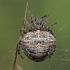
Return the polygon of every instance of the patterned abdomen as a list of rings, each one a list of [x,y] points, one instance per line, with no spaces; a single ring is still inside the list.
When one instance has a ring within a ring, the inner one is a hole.
[[[21,41],[22,47],[23,50],[26,55],[27,56],[29,56],[27,57],[34,61],[38,62],[42,61],[47,58],[50,58],[54,51],[56,46],[56,41],[53,35],[50,33],[46,31],[42,31],[38,30],[34,32],[31,32],[27,33]]]

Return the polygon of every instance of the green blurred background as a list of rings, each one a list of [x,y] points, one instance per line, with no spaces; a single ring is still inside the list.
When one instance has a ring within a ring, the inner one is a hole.
[[[48,14],[49,16],[49,20],[47,25],[51,25],[50,24],[57,21],[58,23],[57,25],[51,28],[55,33],[57,38],[57,48],[54,54],[51,58],[46,60],[42,62],[36,63],[38,62],[34,62],[29,59],[23,54],[22,49],[21,52],[24,57],[24,60],[22,60],[19,56],[18,59],[18,65],[22,67],[22,70],[70,70],[70,60],[69,62],[70,58],[70,0],[4,0],[0,0],[0,70],[11,70],[12,65],[15,51],[16,44],[18,40],[20,35],[19,30],[21,29],[22,25],[22,20],[21,20],[24,16],[25,8],[27,1],[28,1],[29,5],[29,9],[30,13],[35,15],[36,17],[40,17],[45,15]],[[27,19],[28,20],[30,21],[30,15],[28,12]]]

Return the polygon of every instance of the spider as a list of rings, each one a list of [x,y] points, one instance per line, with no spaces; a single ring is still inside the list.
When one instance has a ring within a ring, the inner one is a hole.
[[[56,23],[56,22],[49,26],[46,26],[46,22],[43,21],[43,17],[44,18],[48,19],[48,15],[46,15],[40,18],[35,18],[32,14],[31,18],[31,22],[29,24],[28,21],[24,19],[23,22],[26,22],[28,24],[29,28],[28,32],[24,31],[27,29],[22,29],[20,30],[21,36],[21,38],[19,40],[18,45],[19,43],[18,48],[18,53],[21,57],[23,59],[22,55],[20,53],[20,45],[22,49],[26,56],[30,59],[37,62],[43,61],[44,59],[49,58],[51,57],[56,47],[56,37],[50,28],[52,28],[50,27],[58,23]],[[23,37],[23,32],[25,34]]]
[[[24,17],[23,22],[23,23],[27,24],[29,27],[28,31],[27,32],[25,28],[24,27],[23,25],[23,27],[20,31],[20,33],[21,35],[17,45],[16,50],[14,62],[14,65],[12,66],[14,66],[16,62],[17,54],[18,53],[23,60],[23,57],[20,52],[20,47],[21,47],[25,55],[30,59],[36,62],[40,62],[46,59],[51,57],[53,54],[55,50],[56,46],[56,37],[52,30],[50,28],[58,23],[56,22],[54,23],[49,26],[48,26],[45,24],[49,21],[48,20],[49,15],[45,15],[45,16],[39,18],[35,18],[35,16],[33,15],[31,15],[31,20],[29,23]],[[46,21],[43,21],[44,18],[46,18]]]

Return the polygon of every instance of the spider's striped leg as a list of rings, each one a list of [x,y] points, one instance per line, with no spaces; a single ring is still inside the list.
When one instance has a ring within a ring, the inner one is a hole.
[[[23,23],[23,26],[21,30],[20,28],[20,33],[22,38],[23,36],[23,35],[27,33],[26,29],[25,28],[26,23],[29,27],[29,24],[27,20],[26,19],[22,19]]]
[[[21,37],[23,37],[23,35],[27,33],[26,29],[23,28],[21,29],[20,30]]]
[[[49,58],[53,55],[53,54],[55,50],[56,46],[55,44],[50,47],[50,50],[49,55],[50,53]]]
[[[47,29],[49,29],[53,26],[57,24],[57,22],[54,23],[47,27]]]
[[[21,58],[24,59],[20,52],[21,40],[17,45],[18,49],[17,47],[17,51]]]
[[[23,22],[23,26],[27,25],[25,24],[29,25],[28,21],[27,20],[23,18],[22,20]]]
[[[46,15],[42,17],[42,19],[46,17],[46,24],[48,22],[49,16],[50,15]]]
[[[54,33],[51,29],[46,30],[51,33],[54,37],[56,37]]]

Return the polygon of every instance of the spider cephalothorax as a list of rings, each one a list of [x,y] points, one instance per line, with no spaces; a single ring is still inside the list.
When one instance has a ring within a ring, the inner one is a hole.
[[[37,31],[35,30],[47,31],[51,33],[51,34],[55,36],[51,29],[50,28],[58,23],[56,22],[54,23],[49,26],[45,25],[47,24],[49,15],[46,15],[40,18],[35,18],[34,15],[31,15],[31,21],[32,22],[28,23],[29,22],[23,19],[23,21],[24,21],[28,24],[29,28],[29,31]],[[46,22],[43,21],[44,18],[46,18]],[[22,31],[23,31],[23,30],[22,29]]]
[[[49,26],[46,26],[46,23],[48,19],[48,16],[47,15],[40,18],[35,18],[32,14],[31,18],[31,22],[29,24],[27,20],[23,20],[24,22],[28,24],[29,28],[29,32],[26,32],[24,28],[23,30],[22,28],[21,33],[25,33],[25,35],[21,37],[19,41],[19,45],[21,45],[23,51],[27,57],[34,61],[38,62],[42,61],[47,58],[50,58],[52,55],[56,47],[56,39],[54,34],[50,28],[52,28],[50,27],[56,24],[56,23],[53,24]],[[46,18],[46,22],[43,21],[43,18]],[[20,49],[18,49],[18,53],[20,54],[20,50],[19,52]],[[23,58],[21,55],[20,56]]]
[[[44,31],[46,30],[46,24],[47,23],[43,22],[43,18],[46,17],[47,18],[49,16],[45,16],[40,18],[35,18],[32,14],[31,19],[30,25],[31,31],[41,30]]]

